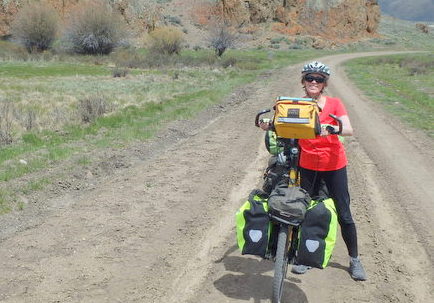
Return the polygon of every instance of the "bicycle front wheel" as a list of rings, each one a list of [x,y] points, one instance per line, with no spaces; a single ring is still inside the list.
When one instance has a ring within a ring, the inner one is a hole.
[[[284,282],[286,276],[288,265],[288,242],[289,244],[288,236],[290,227],[282,224],[279,227],[277,246],[276,252],[274,273],[273,284],[273,292],[272,303],[280,303],[282,298]]]

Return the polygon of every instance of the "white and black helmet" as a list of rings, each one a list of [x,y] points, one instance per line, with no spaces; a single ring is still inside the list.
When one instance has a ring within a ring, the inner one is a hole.
[[[313,73],[317,73],[322,75],[327,79],[329,78],[330,74],[330,68],[326,65],[318,61],[314,61],[304,65],[304,66],[302,70],[302,76]]]

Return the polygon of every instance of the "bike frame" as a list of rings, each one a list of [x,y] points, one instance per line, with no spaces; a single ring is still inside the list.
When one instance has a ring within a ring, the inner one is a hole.
[[[270,213],[270,218],[278,228],[277,235],[278,235],[275,262],[275,266],[273,282],[273,292],[272,303],[280,303],[283,292],[283,284],[286,276],[288,264],[293,264],[296,254],[298,243],[298,236],[299,222],[292,222],[279,216]],[[279,156],[284,158],[279,160],[284,162],[288,172],[284,177],[281,182],[285,182],[289,186],[300,186],[299,163],[299,159],[300,149],[298,145],[298,139],[288,139],[280,138],[277,143],[283,145],[283,151]]]

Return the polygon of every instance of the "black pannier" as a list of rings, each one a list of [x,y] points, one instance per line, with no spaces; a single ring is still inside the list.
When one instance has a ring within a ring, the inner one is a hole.
[[[285,184],[279,184],[271,193],[268,200],[269,210],[270,214],[278,216],[290,221],[298,223],[302,222],[305,216],[307,207],[309,206],[311,199],[308,193],[303,189],[299,187],[289,187]]]

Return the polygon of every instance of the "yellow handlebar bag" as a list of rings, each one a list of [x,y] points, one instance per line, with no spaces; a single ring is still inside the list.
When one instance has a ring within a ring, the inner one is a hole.
[[[275,114],[273,123],[275,131],[278,137],[284,138],[303,139],[312,139],[321,133],[321,127],[319,119],[319,108],[317,104],[313,99],[307,98],[299,98],[279,97],[274,108],[275,110]]]

